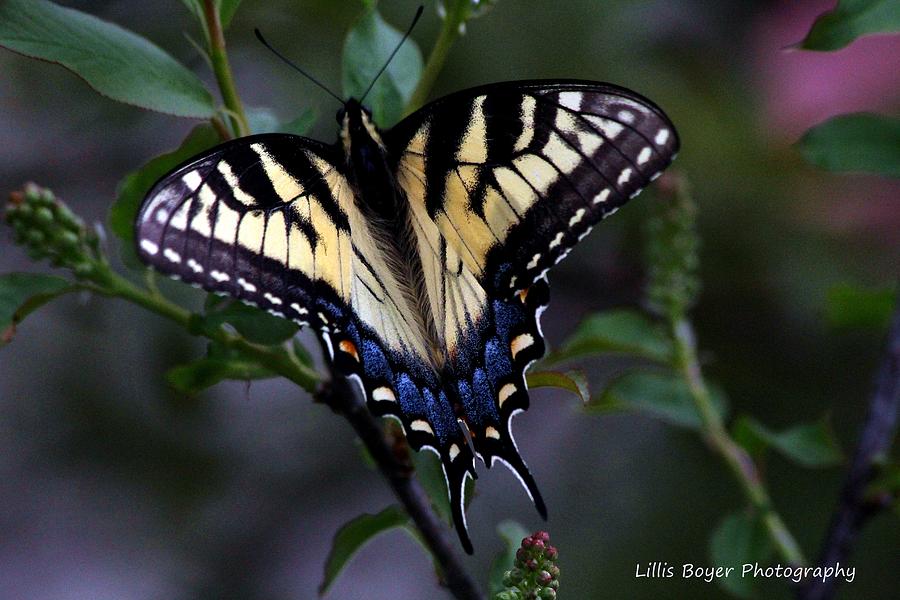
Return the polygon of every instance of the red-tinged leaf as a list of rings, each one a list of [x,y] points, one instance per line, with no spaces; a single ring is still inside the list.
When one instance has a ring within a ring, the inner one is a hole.
[[[574,394],[586,405],[590,400],[590,393],[587,380],[583,372],[575,370],[565,372],[551,371],[540,371],[528,373],[526,377],[529,388],[548,387],[553,387],[566,390]]]

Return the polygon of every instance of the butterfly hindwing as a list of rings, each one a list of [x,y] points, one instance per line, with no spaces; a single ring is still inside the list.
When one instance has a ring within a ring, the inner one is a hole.
[[[451,372],[475,450],[488,464],[500,459],[519,477],[541,514],[546,511],[533,479],[518,452],[510,429],[511,417],[529,406],[524,370],[545,351],[539,320],[549,294],[545,276],[597,222],[633,197],[671,162],[678,144],[672,124],[656,106],[632,92],[611,85],[576,81],[500,83],[464,91],[440,99],[413,114],[385,136],[389,150],[397,158],[396,177],[409,202],[426,272],[426,286],[447,348]]]

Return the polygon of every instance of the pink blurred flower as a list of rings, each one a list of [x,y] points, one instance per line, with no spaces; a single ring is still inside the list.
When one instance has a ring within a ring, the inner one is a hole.
[[[862,111],[890,112],[900,108],[900,35],[875,35],[861,38],[841,50],[830,52],[818,52],[789,48],[802,40],[818,16],[834,7],[834,0],[797,0],[776,4],[761,16],[752,31],[750,47],[754,57],[755,76],[763,97],[763,126],[777,139],[792,143],[808,128],[838,114]]]

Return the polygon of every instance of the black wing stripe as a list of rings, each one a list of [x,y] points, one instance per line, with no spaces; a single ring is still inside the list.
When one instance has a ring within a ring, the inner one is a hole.
[[[627,198],[628,194],[624,192],[623,184],[617,180],[615,183],[610,179],[608,175],[599,169],[595,160],[591,157],[586,156],[578,144],[573,143],[566,132],[558,128],[555,124],[551,124],[551,128],[557,135],[561,139],[571,148],[580,155],[584,163],[588,165],[605,179],[610,186],[617,190],[622,198]],[[605,146],[611,147],[625,163],[629,164],[637,173],[641,172],[638,167],[627,154],[623,152],[610,136],[607,135],[595,126],[586,121],[595,133],[603,139],[603,144],[598,148],[598,152]],[[616,169],[621,173],[622,169]]]
[[[605,144],[613,148],[624,161],[631,165],[637,173],[642,173],[642,171],[635,161],[635,160],[622,150],[618,144],[614,142],[612,137],[609,136],[595,125],[585,118],[583,114],[578,113],[574,113],[576,116],[581,117],[588,126],[599,136],[603,138]],[[577,145],[572,144],[565,133],[554,125],[553,129],[583,157],[583,159],[600,173],[596,166],[596,162],[593,158],[585,156],[581,150]]]
[[[446,265],[446,257],[445,252],[447,244],[447,239],[441,235],[441,246],[440,250],[433,246],[427,236],[423,233],[421,238],[428,245],[435,257],[439,265]],[[440,289],[445,289],[445,281],[446,269],[441,269],[442,284]],[[423,179],[411,169],[406,169],[406,171],[424,183]],[[466,280],[466,284],[470,292],[475,293],[475,290],[471,283],[468,282],[467,278],[459,278]],[[454,223],[455,231],[459,234],[463,232],[460,229],[456,228]],[[475,255],[469,250],[470,255]],[[443,297],[440,302],[443,304]],[[416,224],[417,228],[420,225]]]

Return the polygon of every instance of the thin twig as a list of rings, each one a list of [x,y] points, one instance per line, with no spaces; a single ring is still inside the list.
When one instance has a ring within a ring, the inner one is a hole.
[[[211,124],[218,134],[222,142],[228,141],[233,138],[232,134],[219,116],[215,116],[210,119]]]
[[[646,234],[646,252],[649,269],[647,300],[650,310],[663,317],[668,327],[674,350],[671,366],[682,378],[701,420],[701,432],[711,449],[723,459],[757,518],[761,521],[772,544],[782,559],[793,565],[803,565],[806,561],[798,543],[772,504],[767,488],[752,458],[731,436],[721,415],[715,407],[712,394],[702,373],[693,326],[688,316],[688,309],[696,300],[699,287],[697,247],[699,242],[696,226],[696,208],[684,176],[668,174],[659,185],[664,200],[658,206],[658,213],[648,223]]]
[[[691,324],[686,318],[673,323],[673,336],[676,352],[676,365],[686,381],[695,404],[700,414],[704,433],[711,447],[721,456],[739,484],[746,498],[761,520],[776,550],[783,559],[794,565],[804,565],[806,560],[799,545],[777,511],[773,507],[767,490],[753,461],[743,448],[730,436],[719,414],[713,406],[710,393],[702,375],[700,364],[697,356],[695,338]]]
[[[867,494],[867,486],[877,476],[880,462],[887,456],[896,433],[900,395],[900,304],[894,315],[884,355],[875,382],[875,387],[851,466],[845,480],[817,565],[824,567],[835,567],[839,562],[846,561],[863,526],[870,518],[886,507],[884,502],[872,501]],[[825,579],[815,579],[798,591],[797,597],[801,600],[828,600],[835,595],[839,578],[832,577]]]
[[[83,286],[103,296],[120,298],[131,302],[177,323],[193,334],[202,335],[222,345],[235,350],[288,379],[307,391],[313,392],[321,384],[321,377],[314,369],[298,362],[282,346],[268,346],[251,343],[239,335],[227,331],[223,328],[200,327],[202,318],[171,302],[157,292],[149,291],[139,287],[116,273],[104,262],[99,267],[92,283],[82,282]]]

